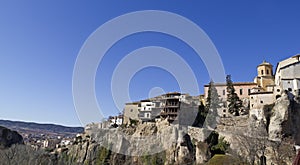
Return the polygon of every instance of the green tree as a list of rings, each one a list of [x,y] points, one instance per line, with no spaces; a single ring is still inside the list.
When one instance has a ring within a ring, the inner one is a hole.
[[[216,154],[225,154],[228,150],[230,146],[230,144],[223,138],[225,137],[219,137],[219,136],[218,132],[214,131],[208,136],[208,138],[204,141],[208,144],[210,152],[212,157]]]
[[[229,75],[226,76],[227,93],[228,110],[229,112],[230,113],[236,116],[239,116],[240,114],[239,112],[242,107],[242,102],[236,93],[234,88],[233,83],[231,79],[231,76]]]

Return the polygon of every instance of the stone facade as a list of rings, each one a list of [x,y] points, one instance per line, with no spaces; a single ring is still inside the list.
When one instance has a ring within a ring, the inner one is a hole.
[[[248,98],[252,88],[257,87],[257,84],[253,82],[235,82],[237,83],[233,83],[233,85],[237,94],[240,99],[247,98]],[[227,94],[226,87],[227,89],[226,83],[215,83],[214,85],[216,88],[221,100],[224,101],[228,100],[227,99]],[[206,99],[208,95],[208,91],[209,85],[205,85],[204,88],[204,92],[205,92],[204,96]]]
[[[257,85],[257,84],[253,82],[235,82],[237,83],[233,83],[236,93],[241,100],[243,100],[248,99],[252,89],[258,86]],[[215,86],[222,102],[223,102],[223,105],[218,111],[219,116],[225,117],[229,116],[229,114],[227,106],[227,89],[226,91],[227,86],[226,83],[214,83]],[[205,85],[204,88],[204,93],[205,91],[204,98],[206,99],[208,95],[208,91],[209,85]]]
[[[138,120],[139,119],[138,116],[139,113],[138,108],[139,102],[134,102],[132,103],[126,103],[124,109],[124,124],[130,124],[130,119],[134,120]]]
[[[263,119],[264,119],[264,110],[263,112],[264,105],[274,104],[273,103],[275,102],[275,98],[273,92],[260,92],[258,93],[254,93],[250,94],[250,113],[249,111],[250,116],[254,115],[256,116],[258,120]]]

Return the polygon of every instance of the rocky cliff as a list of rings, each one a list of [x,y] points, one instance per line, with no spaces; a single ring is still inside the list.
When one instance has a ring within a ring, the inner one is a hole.
[[[193,127],[180,127],[177,125],[170,125],[165,121],[158,123],[139,124],[137,127],[130,127],[114,129],[98,129],[97,124],[92,124],[86,127],[85,133],[77,137],[75,144],[56,150],[60,152],[60,159],[64,159],[74,164],[138,164],[191,164],[195,163],[200,164],[208,161],[210,157],[207,143],[202,142],[203,134],[202,129]]]
[[[203,164],[209,162],[212,157],[212,144],[207,141],[207,133],[201,128],[187,126],[171,125],[166,121],[157,123],[146,123],[135,126],[129,126],[122,128],[108,129],[104,129],[98,124],[91,124],[86,127],[84,133],[77,137],[74,144],[57,149],[58,157],[63,162],[70,162],[70,164],[126,164],[142,165],[147,164]],[[262,160],[266,160],[267,165],[274,164],[287,165],[292,163],[296,153],[294,149],[294,144],[299,144],[300,138],[300,118],[299,120],[300,111],[298,103],[289,99],[288,96],[283,94],[274,105],[268,105],[266,113],[266,117],[262,120],[252,117],[244,116],[228,118],[222,118],[218,124],[216,130],[221,137],[225,137],[225,141],[230,142],[230,149],[226,155],[230,157],[222,157],[230,160],[235,160],[239,163],[246,162],[253,164],[261,163]],[[216,146],[221,148],[225,146],[217,144]],[[220,158],[217,154],[216,159]]]
[[[0,126],[0,149],[8,148],[9,147],[14,144],[23,144],[23,139],[21,135],[15,131],[13,131],[7,128]]]
[[[269,132],[269,139],[273,141],[279,141],[279,142],[285,139],[289,139],[293,141],[294,144],[299,145],[300,145],[300,117],[299,119],[300,113],[300,104],[296,102],[296,101],[289,98],[287,94],[282,94],[282,96],[276,100],[275,104],[272,110],[272,115],[270,119],[270,124],[268,128]]]

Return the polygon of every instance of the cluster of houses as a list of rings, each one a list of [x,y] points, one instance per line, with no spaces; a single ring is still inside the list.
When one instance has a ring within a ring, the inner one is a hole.
[[[24,143],[30,146],[35,149],[42,149],[40,148],[47,149],[51,149],[58,148],[62,146],[66,146],[73,143],[74,140],[75,142],[75,139],[71,137],[68,137],[54,136],[42,134],[25,134],[23,135],[24,141]]]
[[[196,115],[197,113],[198,107],[200,103],[199,96],[191,96],[188,94],[184,94],[177,92],[171,92],[173,93],[168,93],[149,99],[131,103],[126,103],[124,109],[124,118],[123,124],[130,124],[135,121],[146,122],[154,122],[166,119],[171,123],[175,124],[184,121],[184,116],[182,113],[186,112],[189,115]],[[183,124],[185,123],[180,123]]]
[[[253,82],[234,82],[233,85],[237,94],[249,112],[249,116],[255,115],[258,119],[262,119],[264,116],[263,108],[265,105],[272,104],[280,97],[283,92],[289,95],[290,100],[299,99],[300,93],[300,55],[296,55],[278,63],[275,70],[275,74],[273,71],[273,65],[265,61],[257,66],[257,76],[255,77]],[[167,93],[153,98],[125,104],[123,114],[118,116],[110,117],[108,121],[110,126],[115,125],[130,124],[137,121],[142,122],[154,122],[166,119],[171,123],[189,124],[191,117],[195,117],[198,111],[198,107],[201,103],[205,105],[205,101],[208,95],[208,91],[209,85],[204,85],[204,95],[194,96],[177,92]],[[228,112],[227,103],[227,98],[226,83],[214,83],[222,103],[222,108],[218,111],[219,117],[229,117],[232,115]]]

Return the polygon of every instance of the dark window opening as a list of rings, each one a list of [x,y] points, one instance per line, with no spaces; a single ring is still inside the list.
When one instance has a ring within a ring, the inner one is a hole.
[[[277,92],[280,92],[280,89],[277,89]]]
[[[240,89],[240,95],[243,95],[243,89]]]
[[[226,112],[226,109],[224,109],[223,112]]]
[[[225,95],[225,90],[223,90],[223,95]]]
[[[248,89],[248,96],[251,92],[251,89]]]
[[[276,95],[276,99],[280,98],[281,96],[280,95]]]
[[[254,104],[250,105],[253,107],[254,107]]]
[[[291,92],[292,90],[292,88],[288,88],[288,91]]]
[[[263,101],[260,101],[260,103],[263,103]]]
[[[223,113],[223,117],[226,117],[225,113],[224,115]]]
[[[269,70],[266,70],[266,74],[269,75]]]
[[[264,74],[264,70],[261,70],[261,74],[263,75]]]

